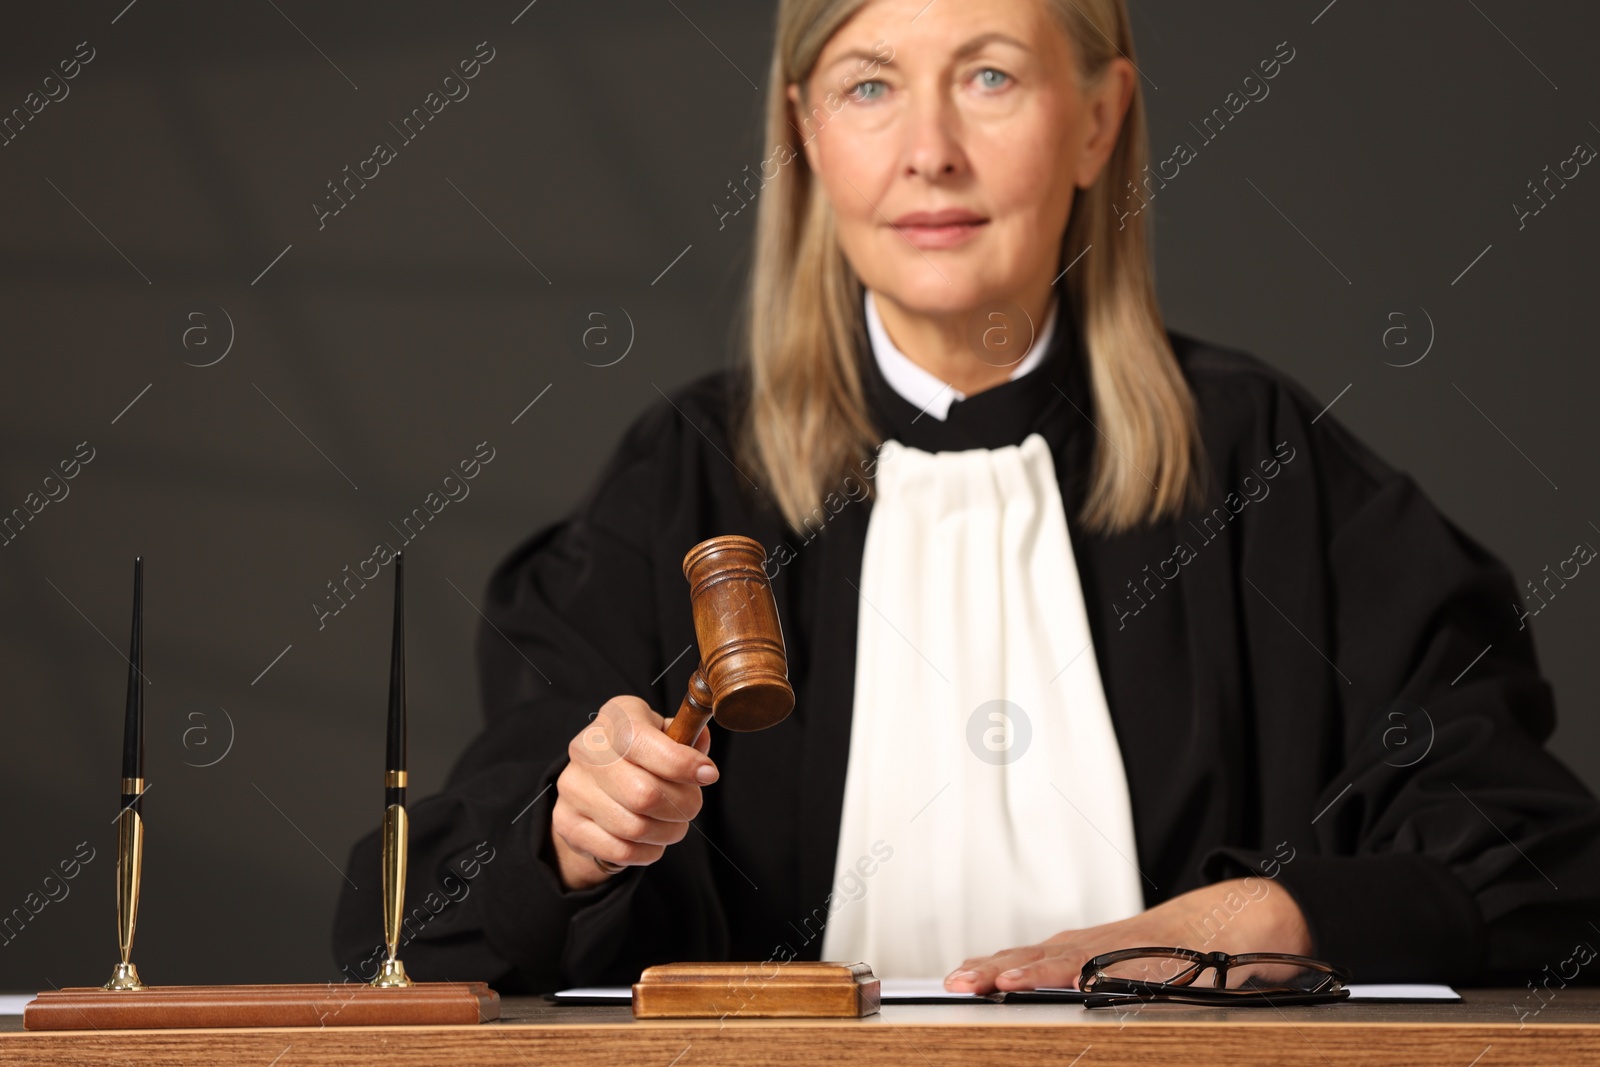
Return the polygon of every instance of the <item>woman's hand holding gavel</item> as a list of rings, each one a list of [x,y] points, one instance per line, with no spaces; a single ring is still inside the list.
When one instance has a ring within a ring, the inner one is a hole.
[[[550,842],[563,887],[571,891],[595,885],[611,877],[596,864],[596,858],[623,865],[648,865],[659,859],[667,846],[682,840],[702,806],[701,786],[716,782],[719,772],[708,756],[711,730],[700,729],[692,747],[676,742],[665,733],[669,722],[636,696],[619,696],[609,700],[569,744],[569,763],[556,781],[557,799],[552,809]]]
[[[667,846],[682,840],[702,806],[701,786],[716,782],[719,772],[707,755],[710,743],[707,722],[714,718],[722,728],[744,732],[766,729],[784,720],[794,707],[781,628],[760,542],[740,535],[724,535],[696,544],[683,559],[701,657],[676,716],[667,721],[636,696],[614,696],[569,744],[569,762],[556,782],[558,795],[551,814],[551,846],[564,888],[571,890],[597,885],[625,865],[648,865],[659,859]]]

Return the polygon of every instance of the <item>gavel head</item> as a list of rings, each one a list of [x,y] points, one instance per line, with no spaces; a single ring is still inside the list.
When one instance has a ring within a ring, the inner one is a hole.
[[[689,584],[700,657],[700,671],[710,690],[714,721],[731,731],[756,731],[778,724],[791,712],[796,698],[788,681],[785,649],[774,597],[764,568],[765,551],[758,541],[735,534],[708,539],[692,548],[684,558],[683,571]]]

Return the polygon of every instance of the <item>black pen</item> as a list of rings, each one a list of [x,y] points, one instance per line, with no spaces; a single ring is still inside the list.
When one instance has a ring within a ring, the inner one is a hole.
[[[396,553],[394,559],[395,580],[393,629],[385,770],[385,794],[382,838],[383,848],[382,860],[386,959],[371,984],[380,987],[404,987],[412,984],[396,955],[402,923],[407,858],[408,822],[405,805],[407,778],[406,760],[407,756],[403,554]]]
[[[403,554],[396,553],[394,561],[395,581],[393,625],[386,754],[386,781],[385,808],[396,805],[403,807],[406,801],[407,739]]]
[[[139,990],[145,988],[131,960],[131,951],[137,915],[142,861],[142,795],[145,790],[143,771],[142,572],[142,558],[135,557],[134,590],[129,656],[129,669],[125,711],[124,739],[117,836],[118,849],[116,870],[120,961],[104,988],[111,990]]]

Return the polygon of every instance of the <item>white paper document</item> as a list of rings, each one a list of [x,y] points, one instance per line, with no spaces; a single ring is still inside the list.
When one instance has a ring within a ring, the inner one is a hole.
[[[945,991],[941,978],[922,979],[880,979],[880,999],[885,1002],[900,1000],[935,998],[957,1001],[986,999],[970,993]],[[623,986],[611,987],[577,987],[557,992],[553,995],[559,1000],[614,1000],[620,1002],[631,1002],[631,988]]]
[[[24,1014],[24,1006],[30,1001],[34,999],[34,994],[28,993],[26,994],[0,994],[0,1016],[19,1016]]]
[[[1451,986],[1428,984],[1351,984],[1349,1001],[1382,1001],[1391,1000],[1453,1002],[1462,998]],[[880,1000],[885,1003],[900,1001],[933,999],[955,1001],[988,999],[977,994],[945,991],[942,978],[921,979],[880,979]],[[578,987],[554,993],[557,1000],[604,1000],[625,1003],[631,1002],[631,988],[624,986],[611,987]],[[1077,996],[1083,995],[1074,990],[1039,990]]]
[[[1449,985],[1423,984],[1352,984],[1346,987],[1350,990],[1350,1000],[1374,1001],[1379,1000],[1437,1001],[1452,1002],[1462,1000],[1460,994]]]

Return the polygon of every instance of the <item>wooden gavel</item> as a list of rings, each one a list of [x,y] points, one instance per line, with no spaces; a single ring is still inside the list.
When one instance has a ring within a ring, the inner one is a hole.
[[[768,728],[788,717],[796,701],[787,677],[786,653],[774,598],[764,567],[766,553],[758,541],[737,534],[703,540],[687,553],[681,565],[689,586],[700,659],[678,710],[666,732],[673,741],[692,746],[709,718],[727,730],[746,732]],[[594,856],[594,863],[607,873],[616,873],[624,867]]]
[[[744,536],[728,535],[705,540],[687,552],[682,565],[690,590],[700,661],[689,682],[687,692],[667,732],[673,740],[692,746],[709,718],[730,731],[751,732],[774,726],[790,714],[796,701],[787,677],[787,660],[774,597],[764,568],[765,552],[760,543]]]

